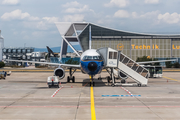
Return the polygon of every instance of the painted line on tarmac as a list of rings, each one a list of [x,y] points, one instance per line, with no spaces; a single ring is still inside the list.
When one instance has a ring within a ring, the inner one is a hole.
[[[148,108],[146,107],[153,108],[180,108],[180,106],[168,106],[164,105],[166,106],[95,106],[98,108]],[[0,106],[0,108],[5,108],[3,107],[10,108],[77,108],[77,106]],[[81,108],[88,108],[91,106],[78,106]],[[94,120],[93,118],[92,120]]]
[[[3,107],[10,108],[75,108],[78,106],[0,106],[0,108],[5,108]],[[84,108],[91,107],[89,106],[80,106],[78,107]]]
[[[51,96],[51,97],[55,97],[55,96],[59,91],[60,90],[64,87],[62,85],[62,87],[56,90]]]
[[[179,82],[180,80],[178,80],[171,78],[164,76],[162,77],[164,78],[175,81]]]
[[[180,72],[180,70],[163,70],[163,72]]]
[[[142,97],[140,98],[153,99],[180,99],[180,97]],[[25,100],[28,99],[52,99],[49,97],[28,97],[24,98]],[[80,97],[64,97],[66,96],[62,97],[64,96],[60,97],[54,97],[54,99],[60,99],[58,98],[64,99],[68,99],[66,98],[71,99],[76,99]],[[21,97],[0,97],[0,99],[19,99],[23,97]],[[105,99],[114,99],[115,97],[116,96],[112,97],[108,97]],[[90,99],[90,97],[81,97],[83,99]],[[98,98],[102,98],[102,96],[100,97],[95,97]],[[123,98],[127,98],[129,97],[125,97]]]
[[[180,108],[180,106],[95,106],[98,108],[148,108],[146,107],[151,108]]]
[[[141,97],[141,95],[102,95],[102,97]]]
[[[123,87],[120,86],[120,88],[127,92],[131,97],[134,97],[134,95],[129,91]]]
[[[87,86],[88,82],[87,82],[83,87]]]
[[[95,106],[94,103],[94,97],[93,86],[92,84],[90,90],[91,88],[91,120],[96,120]]]

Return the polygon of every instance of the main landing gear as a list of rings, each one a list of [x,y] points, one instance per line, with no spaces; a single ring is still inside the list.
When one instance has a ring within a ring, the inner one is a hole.
[[[110,68],[110,70],[106,69],[106,70],[109,74],[110,76],[107,77],[107,82],[110,83],[112,79],[112,84],[116,83],[115,82],[115,79],[113,71],[113,68]]]
[[[69,71],[70,76],[67,76],[67,82],[70,82],[71,79],[74,84],[75,81],[75,76],[72,76],[76,70],[75,68],[73,72],[72,73],[72,68],[70,68]]]

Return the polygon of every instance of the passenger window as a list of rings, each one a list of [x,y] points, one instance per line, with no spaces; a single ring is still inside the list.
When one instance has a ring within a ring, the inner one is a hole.
[[[113,59],[117,59],[117,52],[114,52],[114,56]]]
[[[113,52],[109,52],[109,59],[113,59]]]

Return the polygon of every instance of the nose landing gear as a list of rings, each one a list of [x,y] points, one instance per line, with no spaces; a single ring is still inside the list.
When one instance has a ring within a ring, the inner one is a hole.
[[[95,86],[95,82],[93,80],[93,76],[89,76],[90,78],[90,86]]]

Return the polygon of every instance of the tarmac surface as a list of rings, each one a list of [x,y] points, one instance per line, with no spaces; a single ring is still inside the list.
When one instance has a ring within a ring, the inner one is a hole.
[[[89,76],[81,73],[82,72],[76,72],[74,75],[76,79],[76,83],[66,83],[66,78],[68,76],[68,72],[66,72],[66,77],[62,80],[61,81],[60,88],[48,88],[47,83],[47,77],[54,74],[51,72],[12,72],[11,76],[7,76],[5,80],[3,79],[0,80],[0,119],[45,119],[78,120],[90,120],[92,117],[92,103],[91,88],[89,84]],[[93,88],[94,98],[95,116],[97,120],[109,120],[118,119],[126,120],[133,119],[142,120],[146,119],[151,120],[157,119],[170,120],[180,120],[180,76],[179,72],[163,72],[163,78],[149,78],[148,86],[146,87],[129,86],[129,87],[116,86],[114,87],[108,86],[106,79],[101,80],[97,80],[98,74],[95,78],[96,85]],[[107,72],[102,72],[102,77],[108,76]],[[130,83],[132,82],[129,78],[126,82]]]

